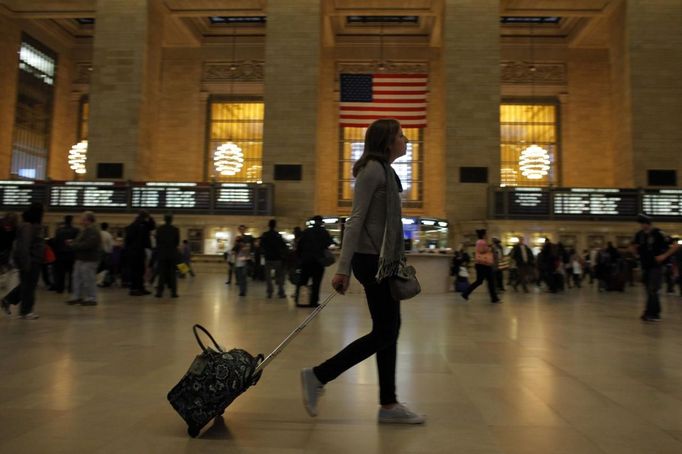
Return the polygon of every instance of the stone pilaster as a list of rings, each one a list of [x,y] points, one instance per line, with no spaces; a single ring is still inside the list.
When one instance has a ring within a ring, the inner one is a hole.
[[[95,178],[97,162],[116,162],[124,164],[124,179],[145,179],[152,164],[150,157],[154,141],[161,56],[162,22],[163,7],[158,0],[98,0],[97,5],[90,101],[91,109],[88,166],[88,178]]]
[[[500,53],[499,0],[445,0],[445,12],[443,54],[445,81],[445,121],[446,215],[451,222],[467,220],[485,219],[487,215],[488,197],[488,186],[499,184],[500,150],[499,107],[500,101]],[[460,167],[488,167],[488,183],[460,183]]]
[[[678,0],[654,0],[642,1],[628,0],[626,8],[626,20],[628,60],[630,83],[631,121],[632,144],[634,171],[634,185],[638,187],[647,186],[647,169],[668,169],[677,170],[678,186],[682,180],[682,128],[680,122],[682,118],[682,2]]]
[[[0,10],[0,59],[1,63],[0,68],[0,117],[2,121],[0,128],[0,178],[4,179],[9,177],[11,161],[15,112],[17,93],[18,69],[18,54],[21,43],[21,33],[15,21],[3,15]]]
[[[302,181],[276,181],[275,215],[285,215],[302,220],[314,214],[315,202],[315,166],[320,48],[320,0],[290,0],[285,2],[274,0],[267,3],[268,16],[266,40],[265,89],[264,100],[266,108],[265,113],[263,167],[264,182],[273,182],[274,164],[297,164],[303,166]],[[329,159],[337,159],[337,143],[329,144]],[[316,178],[325,178],[324,174]]]

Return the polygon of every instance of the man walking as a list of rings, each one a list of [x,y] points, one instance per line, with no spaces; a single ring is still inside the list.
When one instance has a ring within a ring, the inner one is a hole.
[[[299,281],[297,285],[295,297],[297,306],[307,306],[299,303],[300,287],[307,285],[309,279],[312,278],[312,288],[310,294],[310,300],[308,306],[313,307],[318,306],[320,285],[324,272],[324,252],[330,245],[334,243],[330,235],[323,226],[322,217],[318,215],[313,218],[313,225],[302,232],[297,249],[297,253],[301,269],[301,273]]]
[[[275,281],[278,287],[278,298],[285,298],[286,296],[284,289],[284,267],[283,263],[284,255],[287,251],[287,247],[285,242],[280,233],[276,231],[277,224],[275,219],[271,219],[268,224],[269,230],[262,235],[260,239],[260,244],[265,260],[265,274],[267,289],[267,298],[272,298],[273,291],[272,276],[273,269],[275,273]]]
[[[125,245],[127,264],[129,268],[130,285],[129,294],[132,296],[141,296],[150,294],[152,292],[147,291],[144,285],[144,278],[146,270],[147,249],[151,249],[151,233],[156,227],[153,218],[145,211],[140,211],[134,222],[126,228]]]
[[[100,258],[102,243],[102,238],[99,229],[95,223],[95,217],[94,213],[90,211],[86,211],[81,216],[80,222],[82,229],[78,236],[73,240],[68,242],[68,244],[75,255],[75,260],[73,278],[73,292],[71,300],[67,301],[67,304],[80,304],[84,306],[93,306],[97,304],[96,297],[96,273]]]
[[[677,244],[669,245],[664,234],[660,229],[653,227],[651,219],[643,213],[636,218],[641,228],[636,234],[632,242],[633,252],[638,253],[642,269],[642,279],[647,293],[646,307],[641,319],[647,322],[657,322],[661,320],[660,315],[661,310],[660,306],[659,293],[661,287],[663,274],[663,263],[680,248]]]
[[[56,258],[53,269],[54,271],[54,278],[53,287],[56,292],[62,294],[65,289],[70,293],[72,290],[72,283],[74,263],[74,252],[68,245],[69,242],[77,237],[79,233],[79,229],[73,226],[73,216],[66,215],[62,226],[57,229],[54,241],[54,251]]]
[[[517,268],[517,274],[516,279],[513,285],[514,290],[517,291],[520,283],[525,293],[528,293],[527,283],[532,275],[534,266],[534,256],[531,249],[525,244],[525,237],[519,237],[519,242],[513,246],[511,253],[512,258],[516,264]]]
[[[177,285],[176,266],[178,262],[179,254],[178,247],[180,243],[180,236],[179,229],[172,225],[173,218],[172,214],[166,214],[164,217],[165,224],[156,230],[157,265],[159,274],[158,286],[156,290],[155,297],[162,297],[165,285],[168,285],[171,293],[171,297],[178,298]]]

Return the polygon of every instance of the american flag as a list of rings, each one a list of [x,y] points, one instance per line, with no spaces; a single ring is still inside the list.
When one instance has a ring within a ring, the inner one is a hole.
[[[426,127],[426,106],[427,84],[427,74],[340,74],[341,93],[339,118],[341,127],[368,127],[373,121],[383,118],[393,118],[399,120],[403,127],[420,128]]]

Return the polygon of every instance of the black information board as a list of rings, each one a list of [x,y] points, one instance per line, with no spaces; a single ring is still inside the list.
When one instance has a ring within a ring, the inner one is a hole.
[[[553,214],[557,216],[621,217],[634,218],[638,212],[638,194],[635,190],[574,188],[566,190],[556,190],[552,192]]]
[[[46,196],[46,188],[44,184],[38,183],[31,181],[0,181],[0,200],[1,206],[8,208],[19,207],[26,207],[35,202],[44,203]]]
[[[65,182],[65,183],[53,183],[50,188],[50,198],[49,207],[59,209],[72,209],[76,210],[81,209],[102,210],[100,209],[113,210],[125,210],[128,205],[128,188],[123,185],[117,185],[111,182]]]
[[[216,187],[214,191],[214,209],[221,211],[229,211],[249,209],[253,209],[255,205],[254,189],[245,184],[233,184],[225,183]]]
[[[143,186],[132,186],[131,207],[136,208],[156,209],[179,210],[188,210],[209,211],[211,208],[211,187],[199,185],[195,183],[147,183]]]
[[[516,188],[508,192],[508,212],[513,215],[536,216],[546,216],[550,215],[549,194],[547,191],[540,188]]]
[[[682,218],[682,190],[671,190],[646,191],[642,197],[642,211],[648,215],[675,218]]]

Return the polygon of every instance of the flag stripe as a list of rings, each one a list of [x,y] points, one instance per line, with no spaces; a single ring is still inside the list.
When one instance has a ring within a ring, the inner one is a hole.
[[[383,118],[394,118],[400,121],[405,126],[422,128],[426,126],[426,96],[428,92],[427,85],[428,79],[425,74],[393,74],[355,75],[341,74],[341,98],[339,114],[340,125],[348,127],[367,127],[375,120]]]

